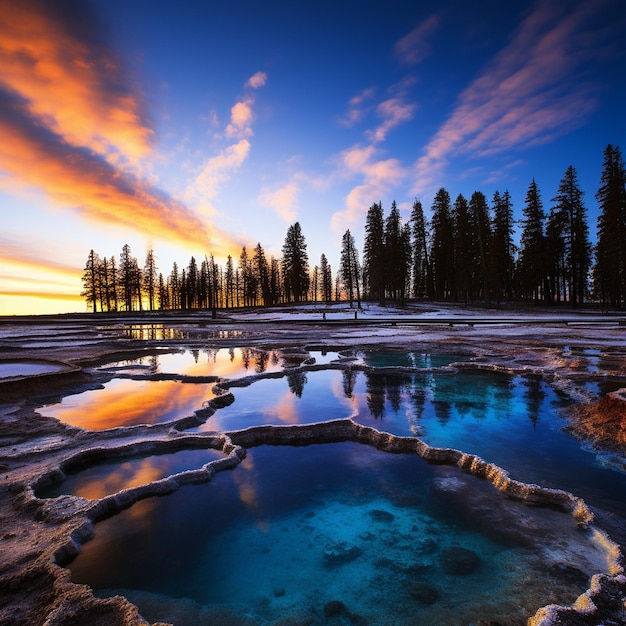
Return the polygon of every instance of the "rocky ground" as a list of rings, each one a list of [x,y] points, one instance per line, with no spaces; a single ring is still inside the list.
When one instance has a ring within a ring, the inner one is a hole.
[[[559,311],[558,318],[553,312],[469,311],[448,308],[422,307],[392,311],[371,307],[354,315],[354,310],[314,307],[262,313],[242,312],[227,318],[200,314],[155,316],[63,316],[47,318],[0,318],[0,361],[43,360],[66,365],[57,373],[0,380],[0,625],[138,625],[147,623],[126,598],[97,599],[87,586],[73,584],[62,565],[72,558],[92,532],[93,523],[129,505],[138,498],[167,492],[199,476],[160,481],[143,490],[93,503],[69,496],[50,502],[35,499],[31,486],[53,475],[66,460],[85,450],[93,455],[132,450],[166,449],[186,445],[186,435],[165,424],[99,432],[82,431],[37,414],[34,408],[44,395],[48,401],[62,397],[65,390],[98,384],[98,375],[88,368],[100,362],[153,352],[163,347],[252,346],[287,349],[325,346],[329,350],[381,345],[390,347],[474,353],[479,367],[537,374],[578,401],[569,427],[593,445],[626,449],[624,401],[620,393],[597,397],[581,384],[589,380],[626,388],[626,330],[615,317]],[[594,579],[593,586],[574,608],[549,607],[539,610],[532,624],[626,624],[625,583],[618,554],[612,571]],[[246,437],[207,437],[200,445],[224,449],[225,465],[236,463],[245,452]],[[595,348],[609,357],[609,367],[598,370],[582,367],[578,352]],[[213,624],[243,624],[242,618],[223,615]],[[364,437],[338,428],[342,438]],[[371,445],[393,445],[388,441]]]

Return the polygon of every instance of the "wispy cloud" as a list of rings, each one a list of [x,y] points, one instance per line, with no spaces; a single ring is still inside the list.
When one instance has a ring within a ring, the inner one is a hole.
[[[448,161],[452,156],[463,153],[478,157],[516,148],[523,148],[547,142],[581,124],[596,104],[589,77],[581,79],[583,64],[597,55],[598,35],[587,28],[601,3],[580,2],[570,5],[554,2],[537,2],[529,15],[521,24],[509,45],[505,47],[460,96],[457,106],[426,147],[424,155],[416,162],[414,192],[419,193],[434,188],[439,184]]]
[[[202,170],[193,182],[192,191],[192,195],[196,196],[204,202],[211,202],[219,192],[219,187],[224,183],[229,180],[233,172],[239,169],[249,154],[250,148],[250,142],[246,139],[241,139],[237,143],[229,145],[219,154],[210,158],[206,161]]]
[[[398,60],[405,65],[416,65],[429,55],[431,51],[431,46],[428,38],[433,34],[439,25],[440,20],[438,15],[432,15],[417,26],[394,45],[394,52]]]
[[[231,108],[229,122],[224,131],[224,137],[229,140],[238,140],[220,149],[217,154],[207,157],[195,177],[188,186],[185,197],[188,201],[196,203],[201,211],[206,214],[214,214],[213,202],[219,192],[221,186],[229,180],[235,172],[239,170],[249,155],[251,148],[250,139],[253,135],[252,124],[254,117],[253,106],[256,100],[254,91],[264,86],[267,80],[267,75],[263,72],[257,72],[246,81],[244,85],[246,92]]]
[[[252,110],[252,106],[255,101],[251,98],[247,98],[238,102],[231,108],[231,113],[230,122],[226,128],[225,134],[228,139],[233,138],[248,137],[252,135],[251,125],[253,117]]]
[[[346,127],[351,128],[364,119],[368,111],[371,106],[370,102],[375,94],[375,90],[370,87],[353,96],[349,101],[347,111],[343,116],[338,119],[339,124]]]
[[[362,179],[362,183],[354,187],[346,197],[346,208],[333,214],[331,221],[332,230],[336,233],[341,232],[345,227],[358,222],[372,203],[382,199],[388,192],[404,180],[409,172],[398,159],[391,158],[385,159],[379,157],[379,150],[373,145],[367,146],[354,146],[344,151],[338,159],[338,167],[345,177],[349,178],[358,177]]]
[[[70,265],[51,259],[46,255],[45,262],[36,252],[31,246],[4,238],[0,236],[0,270],[5,271],[9,267],[16,267],[25,270],[25,274],[39,276],[43,274],[49,274],[53,275],[59,279],[66,282],[75,280],[80,274],[80,269]]]
[[[369,139],[374,143],[379,143],[385,140],[389,131],[402,123],[410,121],[413,117],[413,113],[416,107],[414,103],[407,102],[401,97],[394,97],[380,103],[377,107],[377,114],[382,120],[381,124],[374,129],[366,133]]]
[[[261,205],[270,208],[280,217],[287,222],[291,222],[295,220],[297,215],[297,206],[299,191],[299,187],[296,183],[292,181],[277,189],[272,190],[264,187],[259,195],[258,200]]]

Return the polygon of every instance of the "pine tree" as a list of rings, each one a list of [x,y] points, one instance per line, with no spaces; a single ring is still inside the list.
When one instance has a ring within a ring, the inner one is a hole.
[[[490,292],[489,287],[490,281],[489,266],[488,262],[489,258],[489,253],[492,237],[491,223],[487,201],[482,192],[477,191],[472,194],[469,204],[470,216],[473,230],[476,238],[474,261],[475,272],[474,275],[474,291],[477,295],[481,293],[485,303],[489,304],[490,298]]]
[[[309,267],[306,241],[302,233],[300,223],[298,222],[289,227],[286,236],[282,250],[283,254],[282,261],[282,272],[285,291],[285,295],[288,301],[300,302],[306,300],[309,288]]]
[[[531,297],[537,302],[542,298],[547,302],[551,300],[546,266],[546,243],[544,228],[546,217],[537,184],[533,179],[527,191],[523,212],[524,218],[522,222],[523,229],[520,238],[520,248],[517,265],[517,279],[522,297]]]
[[[240,298],[244,307],[253,305],[253,299],[256,291],[256,287],[254,283],[253,273],[251,260],[249,258],[245,245],[242,249],[239,260],[240,287],[241,291]]]
[[[259,242],[255,248],[252,262],[256,285],[261,297],[262,304],[266,306],[270,305],[270,290],[269,269],[264,250]]]
[[[604,151],[604,160],[599,189],[596,195],[600,211],[597,224],[597,244],[595,254],[594,281],[594,290],[604,305],[610,304],[614,309],[621,309],[626,301],[626,171],[620,148],[609,144]]]
[[[125,310],[130,311],[134,310],[135,303],[138,303],[138,308],[142,310],[141,293],[141,273],[136,258],[132,256],[131,250],[129,245],[125,244],[120,255],[120,262],[118,270],[120,286]]]
[[[99,265],[98,271],[99,279],[99,294],[100,306],[102,311],[110,311],[112,304],[112,296],[111,273],[109,261],[106,257],[103,257]]]
[[[181,291],[180,279],[178,271],[178,267],[176,261],[173,264],[172,270],[168,278],[168,288],[170,295],[170,305],[172,309],[177,310],[182,308]]]
[[[378,300],[380,304],[384,306],[385,298],[386,272],[385,265],[386,258],[385,251],[385,229],[382,203],[374,203],[368,210],[365,227],[365,236],[363,254],[363,276],[364,290],[369,300]]]
[[[403,303],[411,291],[411,274],[413,251],[412,252],[411,229],[410,222],[402,225],[400,237],[400,270],[401,272],[400,299]]]
[[[192,256],[189,263],[186,274],[186,303],[185,308],[190,309],[197,308],[198,304],[199,276],[197,264],[195,257]]]
[[[158,284],[158,291],[159,311],[167,310],[170,308],[169,295],[167,287],[166,282],[161,272],[159,272],[157,284]]]
[[[549,290],[552,302],[558,303],[567,298],[567,285],[568,275],[566,259],[565,234],[566,228],[566,215],[555,207],[551,207],[546,226],[546,262]]]
[[[472,277],[475,270],[474,257],[475,235],[470,217],[468,200],[460,194],[456,198],[453,207],[454,241],[455,276],[456,298],[463,300],[466,304],[473,297],[472,286]]]
[[[360,308],[360,271],[357,252],[354,238],[349,229],[344,234],[342,238],[342,245],[340,259],[340,272],[342,284],[346,290],[351,308],[356,295],[357,307]]]
[[[156,282],[157,274],[156,258],[152,249],[147,251],[143,274],[143,288],[148,297],[148,302],[149,310],[154,310],[155,308]]]
[[[402,271],[402,251],[401,234],[402,226],[400,213],[394,200],[391,206],[390,212],[385,221],[385,235],[384,233],[386,278],[385,285],[386,292],[392,300],[396,300],[400,299],[402,286],[404,277]]]
[[[271,304],[279,304],[282,300],[281,280],[280,269],[280,261],[273,256],[271,256],[269,265],[270,269],[270,300]]]
[[[583,193],[578,183],[576,170],[569,165],[560,183],[557,194],[553,200],[556,212],[561,214],[564,226],[565,260],[567,265],[568,289],[570,301],[574,306],[583,302],[588,290],[588,278],[591,261],[591,245],[589,239],[586,209],[583,203]]]
[[[503,297],[510,302],[513,297],[513,279],[516,247],[513,242],[513,210],[509,192],[506,189],[503,195],[496,191],[493,198],[493,208],[494,212],[492,245],[490,252],[490,273],[492,277],[494,293],[498,303]]]
[[[100,258],[96,252],[92,249],[89,253],[82,278],[83,286],[83,290],[80,295],[85,298],[87,305],[92,307],[93,314],[97,312],[97,308],[99,289],[100,284],[99,275]]]
[[[229,254],[227,258],[226,264],[225,277],[225,287],[226,291],[225,304],[226,308],[230,308],[234,306],[234,275],[233,260],[231,255]]]
[[[327,259],[326,255],[322,253],[320,260],[321,286],[322,300],[327,303],[332,300],[332,278],[331,267]]]
[[[116,266],[115,256],[111,256],[108,265],[109,269],[109,273],[110,279],[109,279],[111,299],[112,299],[112,305],[110,310],[117,311],[118,309],[119,294],[118,277],[118,270]]]
[[[449,194],[444,188],[440,188],[435,197],[433,203],[431,258],[434,288],[434,296],[439,299],[450,298],[454,293],[454,233]]]
[[[417,298],[427,297],[431,298],[434,297],[434,289],[432,281],[432,274],[430,264],[428,246],[428,230],[421,202],[415,199],[412,210],[410,221],[412,228],[412,249],[413,253],[412,266],[412,286],[413,296]]]

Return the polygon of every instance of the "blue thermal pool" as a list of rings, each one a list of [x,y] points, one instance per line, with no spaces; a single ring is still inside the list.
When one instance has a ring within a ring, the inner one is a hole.
[[[372,367],[399,367],[422,368],[437,368],[444,367],[455,362],[470,360],[467,355],[457,354],[437,354],[409,351],[393,351],[373,350],[359,353],[359,355],[365,364]]]
[[[347,369],[306,372],[299,370],[280,378],[264,379],[245,387],[230,387],[235,399],[231,405],[220,409],[196,430],[200,432],[231,431],[262,424],[303,424],[350,417],[358,423],[400,436],[417,436],[433,447],[449,447],[475,454],[506,469],[517,479],[548,487],[565,489],[626,516],[626,504],[622,495],[626,480],[619,463],[609,464],[610,457],[597,454],[563,431],[565,423],[560,413],[569,403],[542,380],[487,371],[462,370],[457,373],[435,373],[402,375]]]
[[[459,624],[459,606],[466,624],[479,619],[505,620],[507,624],[521,624],[541,606],[551,602],[572,602],[588,585],[589,576],[606,565],[604,551],[588,536],[577,529],[569,514],[508,501],[488,483],[446,467],[428,465],[420,457],[388,454],[357,443],[338,443],[295,447],[262,446],[253,450],[236,470],[218,473],[209,484],[182,488],[170,496],[145,500],[96,526],[95,536],[70,566],[73,581],[89,584],[102,596],[122,593],[138,606],[146,619],[193,623],[236,623],[271,624],[280,619],[311,619],[307,623],[322,623],[330,602],[341,601],[353,622],[373,625]]]
[[[363,444],[344,442],[289,447],[265,445],[250,449],[245,460],[231,471],[219,471],[208,484],[185,486],[162,498],[149,498],[96,525],[94,539],[86,543],[71,566],[73,580],[91,585],[100,596],[121,593],[138,605],[144,618],[154,622],[273,625],[277,622],[323,624],[332,610],[339,611],[338,622],[376,625],[459,624],[459,609],[466,625],[481,620],[522,625],[540,607],[550,603],[569,604],[588,587],[591,574],[607,571],[605,545],[590,533],[578,529],[570,514],[508,500],[488,482],[445,466],[431,466],[417,456],[388,454]],[[565,432],[562,411],[571,403],[540,378],[466,369],[455,372],[445,366],[468,357],[391,353],[359,353],[350,366],[312,371],[292,366],[281,371],[282,358],[269,356],[260,367],[240,349],[159,354],[158,372],[194,372],[198,363],[203,373],[222,377],[235,400],[186,433],[228,432],[265,424],[279,426],[347,419],[399,436],[417,436],[431,446],[455,448],[476,455],[507,470],[514,479],[569,491],[584,499],[601,521],[613,524],[610,532],[624,533],[626,466],[616,455],[599,455]],[[142,423],[161,423],[190,415],[213,396],[212,385],[114,378],[102,388],[67,397],[60,403],[40,410],[65,422],[93,429]],[[202,465],[223,455],[218,451],[193,449],[104,462],[76,473],[43,494],[46,498],[69,492],[92,499]],[[317,363],[341,359],[339,353],[312,353]],[[602,355],[590,353],[591,367],[602,367]],[[388,367],[414,367],[414,372],[389,372]]]

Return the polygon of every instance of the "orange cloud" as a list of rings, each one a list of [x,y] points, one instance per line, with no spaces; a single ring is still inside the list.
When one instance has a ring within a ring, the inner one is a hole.
[[[458,105],[427,146],[424,154],[415,164],[414,194],[438,186],[449,157],[455,153],[469,153],[475,156],[484,156],[517,147],[526,147],[547,142],[581,124],[596,104],[592,88],[576,76],[582,63],[598,55],[599,33],[588,30],[593,15],[601,3],[581,3],[573,7],[551,3],[537,3],[532,13],[523,21],[510,44],[502,50],[480,76],[461,94]]]
[[[52,3],[38,0],[0,0],[0,137],[0,169],[9,175],[1,184],[13,191],[17,184],[42,189],[57,204],[79,212],[84,218],[131,229],[152,239],[173,240],[224,256],[240,247],[239,242],[202,219],[193,211],[129,172],[128,165],[138,166],[140,158],[150,153],[154,135],[148,124],[142,96],[128,78],[116,57],[98,36],[100,26],[86,3],[77,2]],[[234,121],[243,120],[239,112]]]
[[[51,273],[54,275],[70,281],[75,280],[80,274],[80,269],[72,266],[57,262],[52,259],[43,261],[39,258],[29,251],[25,251],[21,246],[0,237],[0,270],[5,270],[9,267],[23,269],[31,275],[35,275],[40,276],[44,273]]]
[[[44,189],[48,195],[61,205],[72,207],[92,219],[124,226],[143,233],[163,239],[175,239],[187,243],[194,243],[205,247],[211,243],[211,236],[207,226],[189,209],[146,186],[140,181],[120,171],[89,150],[76,148],[65,143],[55,134],[39,126],[31,119],[25,116],[20,108],[0,91],[0,130],[3,140],[0,144],[0,167],[24,183]]]
[[[34,117],[45,120],[51,130],[73,145],[87,147],[104,156],[112,150],[123,153],[134,159],[150,152],[154,136],[146,121],[145,107],[115,56],[97,37],[94,27],[96,23],[85,4],[76,2],[62,10],[53,3],[31,0],[0,0],[0,81],[24,99],[27,110]]]
[[[249,78],[245,85],[245,86],[253,89],[257,89],[264,86],[267,80],[267,75],[265,72],[259,71]]]

